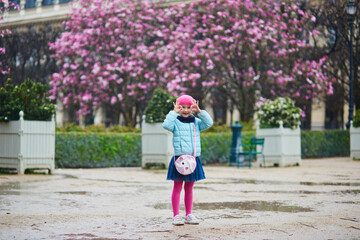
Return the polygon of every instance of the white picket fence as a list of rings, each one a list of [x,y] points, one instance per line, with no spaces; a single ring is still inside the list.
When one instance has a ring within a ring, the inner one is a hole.
[[[265,139],[263,152],[265,156],[265,160],[266,164],[278,164],[280,167],[292,165],[301,165],[301,132],[299,127],[295,129],[285,128],[284,129],[282,121],[279,128],[267,129],[260,129],[258,125],[256,132],[256,137]],[[260,158],[258,164],[262,163]]]
[[[53,116],[51,121],[28,121],[23,119],[23,112],[20,112],[20,120],[16,121],[2,122],[0,124],[0,168],[13,169],[17,169],[18,173],[23,174],[26,169],[48,169],[51,174],[55,167],[55,121]]]
[[[351,122],[350,133],[350,152],[351,156],[350,156],[352,160],[356,159],[360,159],[360,127],[353,127],[353,122]]]
[[[162,127],[162,123],[145,123],[145,117],[143,117],[142,126],[142,167],[145,168],[147,167],[147,164],[162,164],[166,168],[167,168],[172,157],[174,153],[172,142],[172,133],[166,130]]]

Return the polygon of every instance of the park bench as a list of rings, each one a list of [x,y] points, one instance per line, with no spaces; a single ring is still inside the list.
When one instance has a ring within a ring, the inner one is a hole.
[[[257,155],[261,155],[262,157],[263,163],[263,167],[265,167],[265,157],[263,153],[264,143],[264,138],[251,138],[251,144],[249,145],[245,144],[241,144],[240,151],[238,152],[239,156],[237,162],[238,167],[242,166],[240,165],[245,165],[245,162],[247,159],[249,168],[251,167],[251,162],[253,161],[257,161]]]

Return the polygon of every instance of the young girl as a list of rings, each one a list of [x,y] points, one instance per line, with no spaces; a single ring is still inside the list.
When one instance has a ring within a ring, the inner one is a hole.
[[[190,95],[183,95],[176,100],[176,105],[174,102],[174,110],[169,112],[166,117],[162,126],[173,133],[173,143],[175,155],[171,160],[168,169],[167,180],[173,180],[174,182],[172,197],[173,219],[173,225],[183,225],[184,223],[193,224],[199,224],[199,220],[192,214],[193,196],[193,186],[195,181],[205,179],[204,171],[199,157],[201,154],[200,131],[204,130],[212,126],[213,121],[209,114],[204,110],[200,110],[198,104],[199,102],[194,100]],[[196,153],[196,163],[197,163],[195,171],[189,175],[182,175],[176,170],[174,161],[182,154],[193,154]],[[179,214],[180,196],[182,188],[183,182],[185,182],[184,186],[185,194],[184,199],[186,215],[184,220]],[[196,147],[196,151],[194,151],[194,125],[195,123],[196,135],[195,145]],[[198,119],[191,113],[194,111],[198,113]]]

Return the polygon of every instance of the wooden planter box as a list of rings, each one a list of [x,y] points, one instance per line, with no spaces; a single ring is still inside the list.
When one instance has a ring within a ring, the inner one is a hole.
[[[165,168],[167,168],[172,157],[174,153],[172,141],[173,134],[162,127],[162,123],[145,123],[145,117],[143,117],[142,126],[142,167],[147,168],[152,165],[160,165]]]
[[[270,164],[279,166],[300,165],[301,163],[301,132],[299,126],[297,129],[283,128],[282,122],[280,124],[280,128],[272,129],[261,129],[258,127],[256,131],[256,137],[265,139],[263,152],[265,156],[266,165]],[[262,159],[258,158],[257,164],[259,167],[262,163]]]
[[[50,174],[53,172],[55,164],[54,162],[55,148],[55,121],[53,116],[51,121],[28,121],[23,119],[23,112],[20,112],[20,120],[16,121],[0,122],[0,168],[12,169],[16,169],[18,173],[23,174],[26,169],[48,169]]]
[[[360,127],[353,127],[353,125],[351,121],[350,132],[350,156],[352,160],[355,159],[360,159]]]

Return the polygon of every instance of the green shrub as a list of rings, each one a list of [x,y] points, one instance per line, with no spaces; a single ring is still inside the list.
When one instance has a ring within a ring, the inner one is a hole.
[[[141,129],[140,128],[136,128],[124,126],[114,126],[107,128],[107,132],[118,133],[131,133],[129,132],[136,133],[141,133]]]
[[[219,132],[217,133],[224,132],[231,132],[231,126],[226,124],[222,124],[221,122],[215,122],[212,127],[204,131],[204,133],[215,132]],[[254,123],[252,122],[240,122],[239,124],[243,126],[242,131],[242,132],[253,131],[254,131]]]
[[[302,158],[319,158],[341,156],[350,156],[350,140],[349,131],[345,130],[328,130],[326,131],[301,131],[301,150]]]
[[[19,86],[14,86],[10,78],[4,87],[0,88],[0,121],[6,121],[19,120],[19,111],[24,111],[24,120],[51,120],[51,116],[55,113],[55,106],[53,105],[48,97],[48,93],[47,86],[43,85],[40,83],[35,83],[29,80],[26,81]]]
[[[55,162],[57,168],[86,168],[109,167],[141,166],[141,134],[137,133],[124,134],[102,133],[56,133]],[[227,163],[229,158],[231,143],[231,132],[224,133],[205,133],[201,135],[202,153],[201,159],[204,164]],[[243,142],[249,144],[250,139],[247,134],[242,134]],[[253,132],[251,136],[255,136]]]
[[[173,104],[176,100],[176,98],[175,97],[170,95],[170,93],[165,90],[159,88],[154,91],[154,92],[144,112],[145,116],[145,121],[148,123],[158,123],[163,122],[165,118],[169,111],[173,109]]]
[[[205,164],[228,163],[229,161],[230,152],[232,140],[232,132],[222,132],[214,133],[210,132],[208,133],[201,133],[201,145],[202,151],[200,159]],[[242,132],[241,139],[242,137],[242,143],[245,144],[250,145],[250,139],[255,136],[255,132],[254,131],[250,132]]]
[[[66,124],[62,127],[60,127],[56,126],[56,130],[57,134],[59,132],[85,132],[85,129],[83,128],[79,125],[77,125],[73,123],[68,123]]]
[[[110,167],[116,167],[141,166],[141,134],[117,134],[113,133],[109,134],[105,133],[56,133],[55,150],[55,162],[57,168],[87,168]]]
[[[56,132],[76,132],[97,133],[107,133],[105,132],[112,133],[140,133],[142,129],[123,126],[113,126],[106,128],[103,124],[101,125],[89,125],[84,127],[84,128],[79,125],[77,125],[73,123],[69,123],[67,124],[66,124],[62,127],[56,127]]]
[[[283,127],[290,128],[294,129],[298,127],[300,123],[301,113],[301,109],[295,106],[294,102],[290,98],[286,98],[278,97],[273,101],[267,100],[261,105],[258,113],[258,117],[260,120],[260,128],[276,128],[280,127],[280,121],[283,121]]]
[[[355,114],[353,122],[353,127],[360,127],[360,109],[356,111]]]
[[[208,132],[210,133],[202,133],[201,136],[201,155],[200,159],[201,159],[203,164],[222,163],[228,162],[229,160],[229,156],[231,144],[231,133],[229,132],[218,133],[214,133]]]
[[[205,133],[222,133],[231,132],[231,130],[230,126],[224,124],[223,126],[221,123],[217,123],[215,122],[211,128],[209,128],[202,132],[202,134]]]
[[[129,133],[125,134],[113,133],[74,133],[56,133],[55,163],[57,168],[83,168],[141,166],[141,133]],[[317,158],[341,156],[349,156],[349,132],[345,130],[331,130],[327,131],[301,131],[301,146],[302,158]],[[230,154],[232,134],[229,130],[228,132],[207,132],[201,134],[201,145],[202,149],[201,158],[203,164],[209,164],[228,163]],[[244,131],[242,134],[242,143],[250,146],[250,139],[255,136],[255,131]]]

